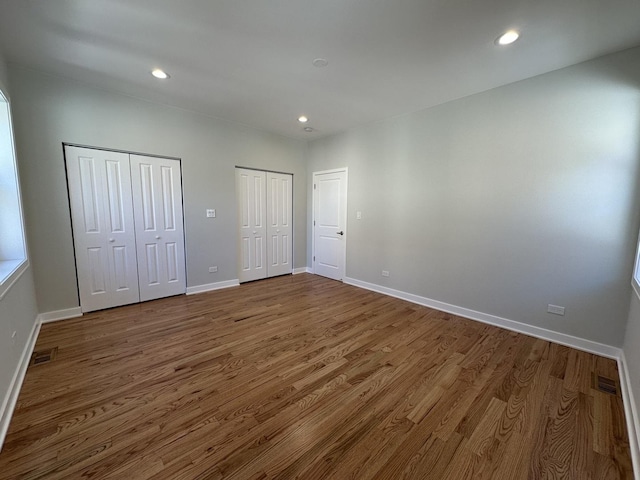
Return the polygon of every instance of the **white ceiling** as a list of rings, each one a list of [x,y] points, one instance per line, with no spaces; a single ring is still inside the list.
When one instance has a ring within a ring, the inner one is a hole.
[[[292,137],[308,139],[334,133],[356,125],[414,111],[640,44],[640,0],[31,0],[1,0],[0,5],[0,48],[7,60],[45,71],[89,82],[100,87],[157,102],[173,105]],[[495,47],[494,39],[510,27],[522,31],[521,39],[509,47]],[[149,73],[153,67],[163,67],[172,77],[166,81],[157,81]],[[316,132],[306,134],[296,119],[303,112]],[[312,61],[321,56],[329,61],[327,68],[314,68]]]

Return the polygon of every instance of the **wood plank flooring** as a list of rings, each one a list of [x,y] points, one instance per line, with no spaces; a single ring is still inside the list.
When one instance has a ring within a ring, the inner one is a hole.
[[[59,347],[53,362],[30,366],[0,459],[0,479],[342,479],[631,479],[633,475],[621,397],[593,390],[592,374],[619,379],[615,361],[451,315],[308,274],[276,278],[210,293],[176,297],[89,314],[82,318],[44,325],[35,350]]]

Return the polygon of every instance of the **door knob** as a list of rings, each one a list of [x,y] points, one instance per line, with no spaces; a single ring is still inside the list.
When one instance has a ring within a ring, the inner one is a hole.
[[[155,239],[159,239],[162,237],[158,235],[157,236],[156,234]]]
[[[344,232],[343,231],[339,231],[338,233],[337,231],[337,234],[342,236],[343,234],[344,236]]]
[[[113,238],[109,238],[109,243],[111,243],[115,242],[115,239]]]

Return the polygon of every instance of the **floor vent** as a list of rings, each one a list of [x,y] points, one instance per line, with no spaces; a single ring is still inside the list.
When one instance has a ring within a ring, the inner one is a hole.
[[[55,359],[57,353],[58,347],[53,347],[55,348],[44,350],[34,352],[31,358],[30,365],[38,365],[48,363],[54,359]]]
[[[594,374],[594,388],[599,391],[609,394],[617,396],[619,389],[616,380]]]

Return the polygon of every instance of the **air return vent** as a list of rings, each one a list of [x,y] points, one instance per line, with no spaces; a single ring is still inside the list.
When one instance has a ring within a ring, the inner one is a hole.
[[[609,394],[617,396],[619,391],[618,385],[616,380],[605,377],[600,375],[594,374],[593,377],[593,387],[597,390]]]
[[[34,352],[31,358],[30,365],[38,365],[48,363],[54,359],[55,359],[58,350],[58,346],[50,349],[42,350]]]

